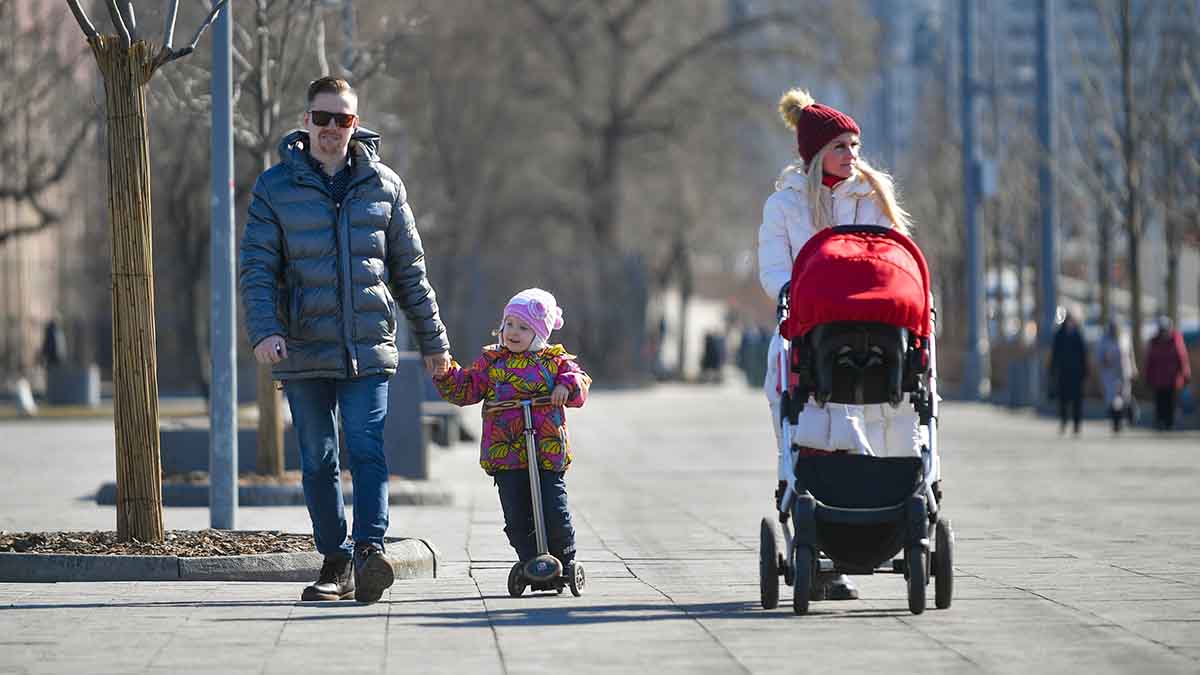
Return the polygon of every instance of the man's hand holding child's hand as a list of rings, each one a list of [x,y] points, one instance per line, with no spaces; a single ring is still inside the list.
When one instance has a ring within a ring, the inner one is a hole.
[[[570,394],[569,390],[565,385],[559,384],[553,390],[551,394],[551,403],[556,406],[561,406],[565,404]]]
[[[451,361],[449,352],[441,352],[443,353],[423,356],[426,368],[435,378],[443,376],[448,370]]]

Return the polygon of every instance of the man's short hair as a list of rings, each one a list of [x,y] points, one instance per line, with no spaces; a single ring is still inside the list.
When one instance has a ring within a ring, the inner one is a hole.
[[[357,94],[347,80],[331,76],[324,76],[311,82],[307,91],[307,101],[310,106],[317,95],[324,93],[328,93],[338,95],[346,94],[357,98]]]

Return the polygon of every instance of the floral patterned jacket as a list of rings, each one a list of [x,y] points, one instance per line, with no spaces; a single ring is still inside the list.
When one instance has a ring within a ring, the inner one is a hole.
[[[515,353],[499,345],[484,346],[482,355],[466,369],[454,361],[443,376],[434,381],[444,400],[463,407],[482,401],[494,403],[548,396],[556,385],[563,384],[569,391],[566,407],[581,407],[586,400],[591,379],[561,345],[550,345],[537,352]],[[480,465],[489,474],[504,470],[527,469],[523,410],[516,408],[483,413]],[[563,407],[533,407],[532,415],[540,469],[559,472],[565,471],[572,459]]]

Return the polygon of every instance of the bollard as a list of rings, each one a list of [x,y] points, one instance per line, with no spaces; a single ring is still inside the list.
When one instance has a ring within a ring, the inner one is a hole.
[[[390,474],[412,479],[425,480],[429,478],[428,450],[422,423],[421,405],[425,397],[423,381],[426,375],[422,356],[415,352],[401,352],[396,372],[389,381],[388,398],[388,409],[384,431],[384,447]]]

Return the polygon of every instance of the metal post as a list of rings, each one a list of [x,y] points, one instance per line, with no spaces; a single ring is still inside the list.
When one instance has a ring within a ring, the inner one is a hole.
[[[968,400],[979,400],[988,394],[988,380],[986,310],[982,232],[982,225],[978,207],[979,185],[979,163],[976,156],[975,139],[973,37],[974,29],[973,0],[960,0],[961,58],[961,94],[962,160],[966,249],[967,332],[963,367],[962,396]]]
[[[237,463],[236,362],[234,296],[234,254],[232,102],[232,0],[217,17],[213,27],[212,87],[212,154],[211,197],[212,219],[211,244],[211,351],[212,361],[210,427],[210,525],[215,529],[234,529],[236,525],[237,503]]]
[[[1038,0],[1036,26],[1037,50],[1037,119],[1039,139],[1042,146],[1039,165],[1039,192],[1041,227],[1041,263],[1039,268],[1041,295],[1041,308],[1038,327],[1038,343],[1044,349],[1048,349],[1052,341],[1058,302],[1057,284],[1059,267],[1057,248],[1057,237],[1055,187],[1050,158],[1055,149],[1053,121],[1054,112],[1053,57],[1049,37],[1053,29],[1053,0]]]
[[[884,51],[885,57],[880,65],[881,86],[880,91],[880,126],[881,146],[885,168],[889,171],[896,172],[897,154],[895,128],[895,94],[896,64],[905,62],[897,54],[897,32],[896,3],[886,0],[878,8],[884,31]]]

